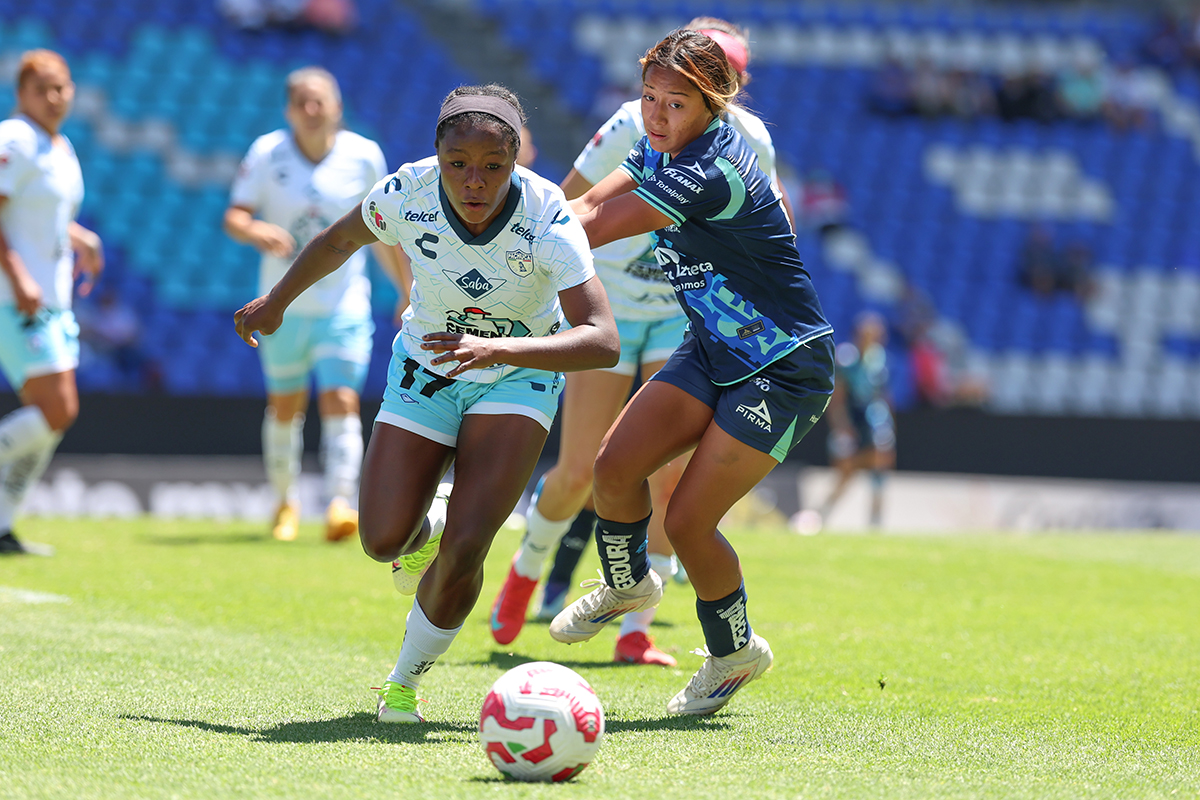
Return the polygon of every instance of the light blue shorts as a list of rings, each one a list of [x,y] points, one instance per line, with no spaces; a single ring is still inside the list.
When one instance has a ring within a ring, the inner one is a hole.
[[[549,431],[558,408],[558,400],[564,385],[563,374],[522,368],[494,383],[482,383],[444,378],[426,369],[409,357],[397,335],[389,365],[387,387],[376,420],[417,434],[432,441],[455,448],[460,425],[466,414],[517,414],[532,418]]]
[[[79,361],[79,328],[72,310],[43,308],[32,318],[18,312],[14,304],[0,307],[0,368],[15,391],[20,391],[28,379],[77,369]]]
[[[601,371],[630,376],[635,375],[640,365],[666,361],[684,340],[689,318],[682,314],[667,319],[640,321],[617,319],[621,350],[618,365]]]
[[[273,394],[293,394],[308,388],[309,373],[315,371],[318,393],[346,386],[361,394],[370,362],[374,321],[368,316],[335,315],[331,317],[314,317],[292,314],[285,316],[283,323],[274,334],[259,337],[259,352],[263,366],[267,391]]]

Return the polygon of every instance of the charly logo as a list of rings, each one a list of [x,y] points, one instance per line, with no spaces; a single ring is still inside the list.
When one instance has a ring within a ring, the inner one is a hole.
[[[418,239],[414,241],[414,245],[426,258],[437,259],[437,252],[431,249],[426,247],[426,244],[437,244],[440,240],[437,235],[430,233],[425,233]]]
[[[401,180],[399,175],[394,175],[384,187],[384,194],[387,194],[394,190],[399,191],[401,184]]]
[[[473,299],[477,300],[489,294],[504,285],[507,281],[498,279],[490,280],[475,268],[464,274],[449,270],[442,271],[456,286]]]
[[[530,329],[522,321],[503,318],[492,318],[488,312],[478,308],[466,308],[461,312],[448,311],[446,325],[447,332],[469,334],[483,338],[522,337],[531,335]]]
[[[382,231],[386,231],[387,226],[380,211],[378,210],[375,202],[371,201],[368,207],[368,211],[376,228]]]
[[[506,251],[506,258],[509,269],[516,275],[521,278],[527,277],[533,273],[533,260],[531,252],[527,252],[520,250]]]
[[[762,399],[757,405],[741,404],[737,407],[736,411],[757,427],[766,432],[771,433],[772,420],[765,399]]]

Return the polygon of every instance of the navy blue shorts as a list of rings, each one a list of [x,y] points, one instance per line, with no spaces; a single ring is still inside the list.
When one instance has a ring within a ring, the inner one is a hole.
[[[662,369],[651,378],[680,388],[714,410],[714,419],[721,429],[737,440],[782,462],[788,453],[811,429],[828,407],[834,385],[834,348],[832,335],[826,335],[806,343],[743,381],[729,385],[716,385],[710,379],[702,351],[693,335],[689,334]]]

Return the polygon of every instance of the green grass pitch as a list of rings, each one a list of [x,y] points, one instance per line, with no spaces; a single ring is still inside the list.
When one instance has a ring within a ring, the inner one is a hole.
[[[371,562],[354,544],[327,545],[312,526],[294,543],[281,545],[246,523],[28,520],[19,533],[58,546],[57,557],[0,559],[0,798],[977,798],[1167,798],[1200,796],[1200,537],[1176,535],[793,536],[778,530],[727,531],[744,560],[753,626],[774,646],[776,667],[712,718],[671,718],[663,707],[700,662],[689,650],[701,644],[690,586],[670,586],[653,633],[681,661],[679,670],[611,665],[613,634],[571,648],[552,642],[541,624],[532,624],[507,648],[492,643],[486,617],[518,535],[503,531],[490,557],[484,594],[457,641],[422,684],[427,725],[387,726],[374,722],[372,686],[380,685],[395,660],[408,603],[392,591],[388,567]],[[569,786],[525,785],[500,780],[476,741],[478,710],[488,687],[505,669],[527,660],[556,660],[578,670],[593,684],[606,708],[607,735],[595,763]]]

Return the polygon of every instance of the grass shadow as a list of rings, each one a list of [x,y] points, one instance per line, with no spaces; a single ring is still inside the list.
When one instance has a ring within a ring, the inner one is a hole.
[[[261,543],[272,541],[269,533],[247,531],[232,534],[224,533],[209,536],[192,534],[182,535],[141,534],[137,538],[144,543],[163,546],[189,546],[219,544],[227,545],[232,544]]]
[[[507,671],[523,664],[547,660],[533,657],[514,652],[493,651],[488,658],[469,661],[457,662],[464,665],[473,666],[493,666],[502,671]],[[571,660],[555,658],[554,663],[573,669],[637,668],[646,669],[645,665],[638,665],[614,661],[610,659],[593,661],[579,660]]]
[[[121,715],[119,719],[172,725],[228,735],[243,736],[251,741],[273,743],[304,743],[372,740],[389,743],[434,744],[477,736],[478,723],[442,722],[427,722],[415,725],[379,724],[373,714],[363,712],[327,720],[297,721],[282,723],[267,729],[226,725],[191,719],[174,719],[137,715]]]

